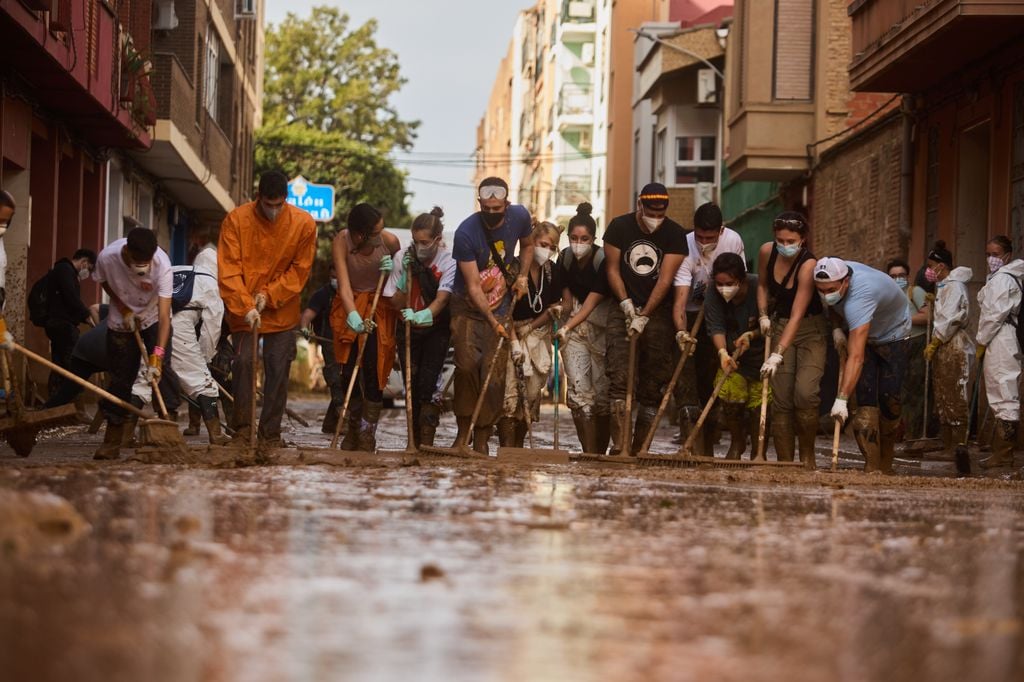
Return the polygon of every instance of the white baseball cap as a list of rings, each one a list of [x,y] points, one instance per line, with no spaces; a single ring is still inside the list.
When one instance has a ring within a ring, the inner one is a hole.
[[[835,257],[825,257],[817,261],[814,271],[814,280],[818,282],[835,282],[840,281],[846,277],[849,273],[849,267],[842,259]]]

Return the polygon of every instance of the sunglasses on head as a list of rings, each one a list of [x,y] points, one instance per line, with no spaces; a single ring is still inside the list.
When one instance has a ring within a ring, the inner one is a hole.
[[[503,200],[507,198],[508,194],[508,190],[504,187],[495,185],[480,187],[478,196],[480,200],[496,199]]]
[[[797,229],[803,227],[804,223],[798,219],[776,219],[773,224],[775,228]]]

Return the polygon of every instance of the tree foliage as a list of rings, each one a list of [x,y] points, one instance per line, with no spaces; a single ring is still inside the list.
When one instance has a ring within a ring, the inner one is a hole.
[[[315,6],[308,18],[301,18],[290,12],[279,26],[269,25],[266,32],[266,65],[264,91],[264,125],[269,128],[296,123],[325,132],[339,132],[381,151],[411,148],[419,121],[402,121],[388,100],[406,81],[401,77],[397,54],[377,45],[374,36],[378,26],[374,19],[352,30],[348,15],[333,7]]]

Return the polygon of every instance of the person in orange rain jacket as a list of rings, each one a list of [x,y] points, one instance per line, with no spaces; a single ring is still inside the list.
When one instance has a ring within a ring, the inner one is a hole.
[[[257,326],[263,342],[264,397],[257,435],[263,447],[275,447],[281,444],[281,420],[286,407],[289,370],[296,353],[295,333],[300,321],[300,294],[308,279],[315,256],[317,229],[311,215],[287,203],[287,177],[278,170],[261,174],[256,200],[234,209],[222,222],[218,250],[219,290],[225,304],[225,313],[235,349],[232,370],[235,405],[233,412],[234,444],[248,444],[252,426],[249,407],[252,395],[252,361],[253,325]]]
[[[361,334],[365,348],[360,369],[359,391],[351,396],[342,449],[372,452],[376,449],[376,431],[383,403],[383,390],[395,362],[397,312],[385,301],[379,301],[372,319],[368,319],[375,294],[382,281],[393,268],[393,256],[401,249],[398,237],[384,230],[382,214],[369,204],[362,203],[355,206],[347,216],[347,228],[336,235],[333,244],[333,258],[338,280],[338,293],[334,300],[330,318],[334,341],[335,359],[342,367],[342,385],[347,387],[353,373],[358,352],[354,344]]]

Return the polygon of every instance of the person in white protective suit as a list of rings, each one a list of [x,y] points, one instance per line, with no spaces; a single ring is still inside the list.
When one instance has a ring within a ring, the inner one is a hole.
[[[966,267],[953,267],[953,257],[943,241],[938,241],[927,256],[926,279],[935,282],[936,290],[932,339],[923,353],[933,364],[934,390],[941,437],[946,454],[952,456],[956,446],[966,444],[968,436],[969,389],[970,378],[975,351],[973,342],[966,331],[970,307],[967,285],[973,274],[971,269]]]
[[[985,469],[1013,465],[1013,453],[1020,413],[1019,386],[1022,356],[1016,329],[1022,298],[1022,279],[1024,275],[1024,260],[1012,259],[1012,244],[1006,236],[1000,235],[987,242],[986,249],[989,273],[986,285],[977,293],[980,309],[976,357],[982,364],[987,400],[996,420],[992,443],[992,456],[979,462]]]
[[[223,445],[229,441],[222,431],[217,404],[219,390],[207,366],[214,356],[220,339],[224,309],[217,282],[217,254],[215,244],[211,242],[204,246],[195,257],[192,266],[176,266],[171,270],[175,275],[175,287],[180,285],[179,273],[195,273],[192,283],[192,295],[182,307],[174,312],[172,319],[172,340],[171,365],[178,376],[182,392],[189,401],[190,422],[184,433],[188,435],[198,435],[200,419],[206,424],[210,444]],[[137,380],[132,392],[144,399],[148,399],[148,385]],[[181,300],[180,291],[175,291],[175,299]]]

